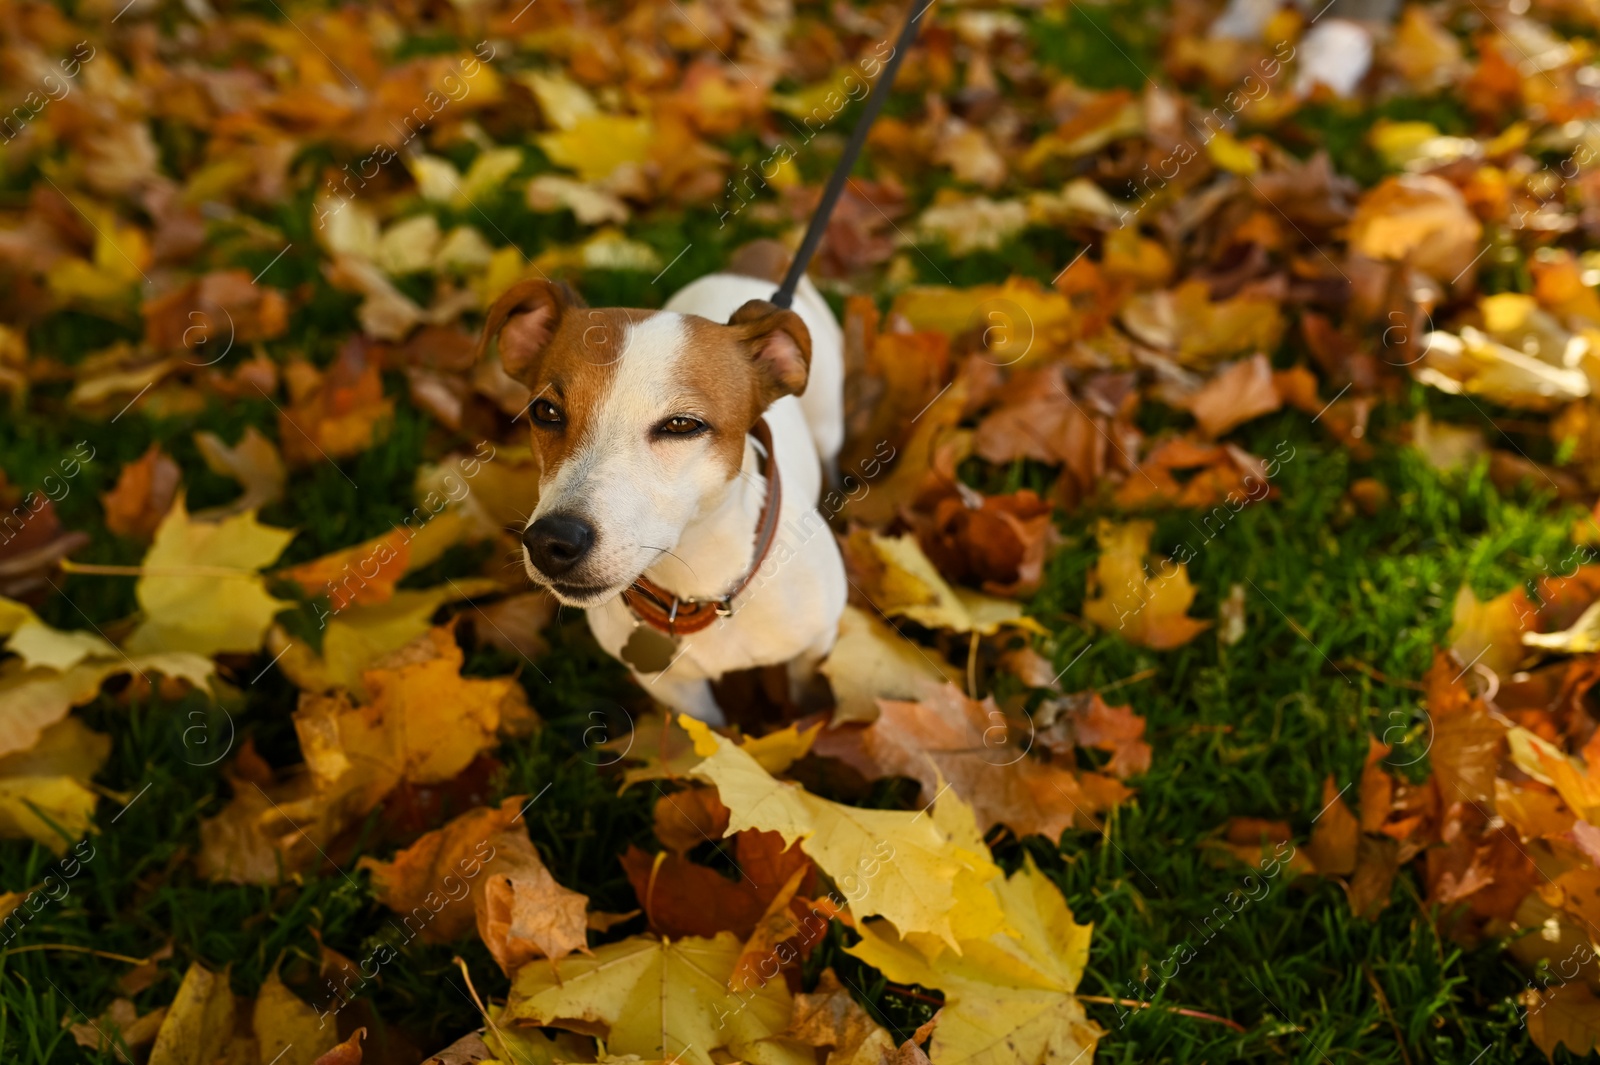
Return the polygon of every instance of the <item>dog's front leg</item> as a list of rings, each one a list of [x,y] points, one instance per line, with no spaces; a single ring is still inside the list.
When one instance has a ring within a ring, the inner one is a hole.
[[[699,677],[679,677],[664,673],[646,674],[632,671],[636,680],[653,699],[676,712],[687,714],[718,728],[726,723],[725,716],[715,700],[709,680]]]

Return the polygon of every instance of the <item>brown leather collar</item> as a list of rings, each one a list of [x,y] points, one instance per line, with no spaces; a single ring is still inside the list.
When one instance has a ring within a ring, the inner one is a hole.
[[[781,505],[781,484],[769,427],[763,417],[750,431],[764,453],[761,471],[767,482],[767,494],[758,520],[753,561],[743,577],[723,597],[712,599],[682,599],[642,575],[620,596],[640,621],[669,636],[689,635],[706,629],[718,619],[732,614],[732,601],[746,589],[770,551],[775,537]]]

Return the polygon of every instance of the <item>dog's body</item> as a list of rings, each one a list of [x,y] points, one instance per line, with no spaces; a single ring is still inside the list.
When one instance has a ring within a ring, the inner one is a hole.
[[[524,559],[529,575],[569,604],[583,606],[600,645],[628,664],[647,692],[674,709],[721,723],[709,682],[732,670],[788,663],[792,680],[803,682],[834,644],[847,586],[837,544],[816,508],[824,466],[832,468],[843,441],[842,332],[819,293],[805,281],[790,312],[768,305],[772,283],[736,274],[714,274],[690,284],[658,312],[581,308],[565,290],[545,282],[524,282],[492,308],[484,342],[502,330],[502,364],[533,390],[534,450],[543,462],[540,502],[526,525]],[[667,646],[671,664],[657,672],[641,672],[624,651],[644,623],[621,595],[643,577],[682,600],[718,600],[750,574],[728,616]],[[768,490],[762,455],[748,433],[764,416],[781,489],[776,535],[753,575],[758,527]]]

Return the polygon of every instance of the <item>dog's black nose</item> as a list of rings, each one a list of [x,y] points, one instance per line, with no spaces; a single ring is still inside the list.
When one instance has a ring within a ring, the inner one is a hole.
[[[546,575],[553,577],[563,575],[581,562],[586,556],[594,541],[594,530],[588,523],[568,515],[550,515],[537,520],[524,531],[522,539],[536,568]]]

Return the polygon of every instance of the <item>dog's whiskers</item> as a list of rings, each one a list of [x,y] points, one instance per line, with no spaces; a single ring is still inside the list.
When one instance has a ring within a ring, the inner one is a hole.
[[[657,557],[657,561],[663,554],[672,557],[689,570],[690,574],[697,576],[692,566],[685,560],[674,552],[664,547],[657,547],[645,545],[640,545],[640,550],[649,550],[658,552]]]

